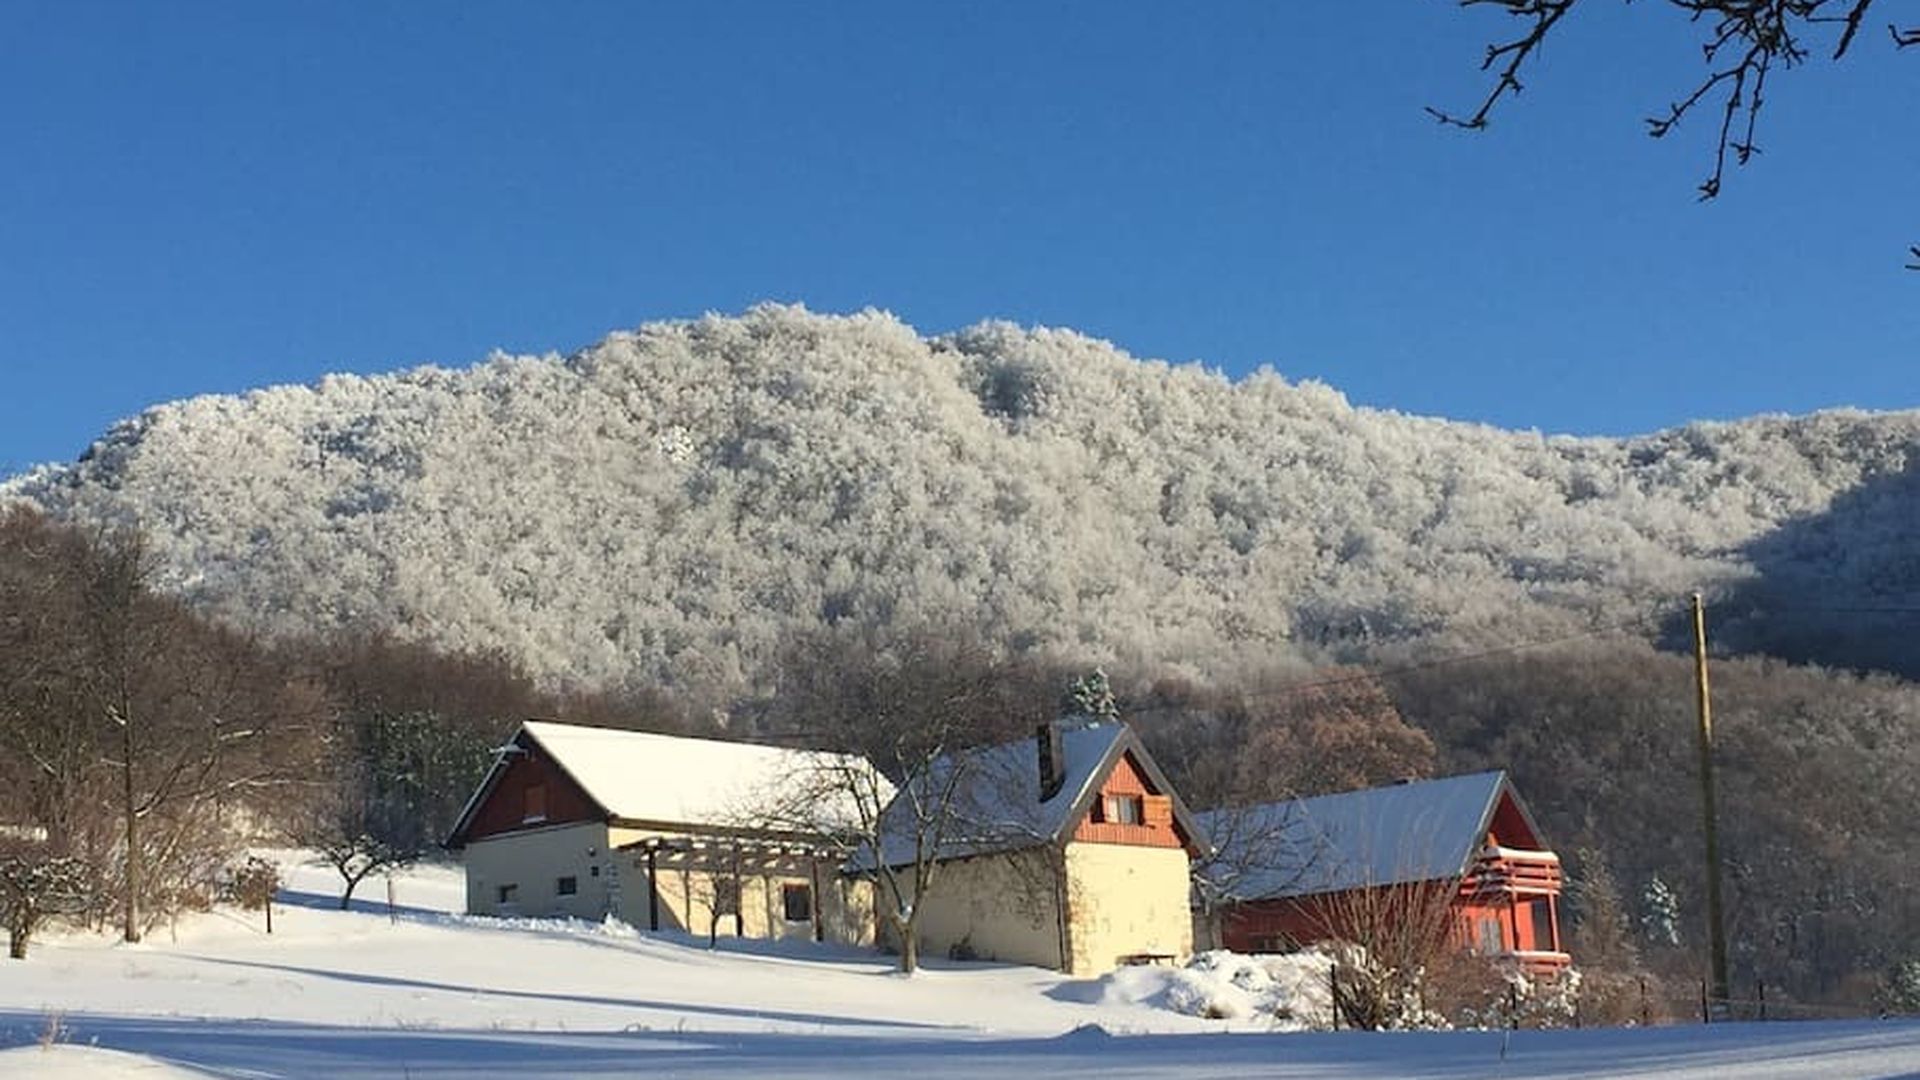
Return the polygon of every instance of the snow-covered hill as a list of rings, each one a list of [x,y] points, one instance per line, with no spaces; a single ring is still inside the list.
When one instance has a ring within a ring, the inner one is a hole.
[[[217,908],[129,948],[100,937],[53,934],[37,942],[29,961],[0,963],[0,1075],[314,1077],[670,1075],[680,1077],[980,1076],[1099,1073],[1133,1078],[1469,1076],[1838,1077],[1894,1074],[1920,1068],[1920,1023],[1736,1024],[1632,1031],[1382,1034],[1286,1034],[1267,1031],[1259,1021],[1207,1021],[1140,1004],[1098,982],[1071,982],[1041,969],[946,963],[907,979],[890,973],[885,957],[831,947],[730,941],[710,952],[697,940],[564,922],[472,920],[447,913],[461,894],[457,871],[432,867],[396,881],[397,915],[388,916],[383,889],[348,913],[333,910],[331,872],[292,861],[289,887],[268,937],[258,915]]]
[[[430,369],[162,404],[114,428],[75,465],[41,468],[0,487],[78,521],[136,521],[148,528],[168,586],[245,625],[275,629],[376,627],[458,648],[502,648],[550,680],[687,684],[726,692],[750,684],[793,630],[841,620],[970,624],[994,640],[1091,659],[1216,671],[1287,656],[1342,657],[1378,643],[1436,634],[1505,641],[1633,619],[1701,584],[1760,599],[1920,601],[1920,414],[1835,413],[1703,424],[1633,439],[1547,437],[1353,407],[1331,388],[1263,373],[1237,382],[1199,368],[1145,361],[1073,332],[994,324],[928,339],[883,313],[836,317],[769,305],[742,316],[643,326],[568,357],[497,357],[466,371]]]

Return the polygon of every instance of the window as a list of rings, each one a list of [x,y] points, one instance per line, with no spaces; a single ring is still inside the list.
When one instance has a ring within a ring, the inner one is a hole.
[[[738,879],[728,878],[721,878],[714,881],[714,915],[736,915],[740,913],[740,885]]]
[[[524,788],[524,805],[523,822],[545,821],[547,815],[546,794],[544,785],[536,784]]]
[[[596,878],[600,876],[600,868],[597,864],[590,867],[590,876]]]
[[[497,902],[502,905],[511,904],[517,900],[517,884],[504,884],[498,886],[496,890]]]
[[[1110,823],[1134,825],[1144,824],[1143,798],[1138,795],[1109,795],[1102,800],[1104,813],[1103,820]]]
[[[786,922],[803,922],[810,921],[812,917],[812,902],[811,889],[808,884],[788,883],[783,885],[782,894]]]
[[[1550,898],[1530,901],[1526,906],[1530,909],[1532,937],[1532,949],[1539,951],[1558,951],[1554,940]]]
[[[556,894],[562,896],[571,896],[577,894],[577,876],[564,876],[558,878],[556,884]]]
[[[1477,936],[1476,951],[1484,955],[1496,955],[1505,952],[1501,926],[1498,918],[1493,916],[1481,916],[1477,921]]]

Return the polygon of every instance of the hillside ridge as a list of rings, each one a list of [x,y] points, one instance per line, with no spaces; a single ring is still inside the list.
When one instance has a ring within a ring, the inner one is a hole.
[[[1077,332],[992,322],[929,338],[884,312],[830,315],[766,304],[738,316],[645,324],[565,357],[496,355],[468,369],[423,368],[163,403],[113,427],[76,463],[35,468],[0,484],[0,497],[26,499],[69,521],[138,523],[148,532],[164,586],[241,625],[266,631],[378,628],[456,649],[502,649],[548,681],[585,685],[659,683],[720,692],[750,686],[793,632],[829,623],[963,625],[1009,647],[1206,676],[1254,665],[1351,659],[1390,643],[1518,641],[1638,619],[1703,586],[1741,610],[1787,599],[1920,601],[1920,412],[1837,411],[1695,424],[1630,438],[1550,436],[1353,406],[1333,388],[1261,371],[1236,381],[1198,366],[1139,359]]]

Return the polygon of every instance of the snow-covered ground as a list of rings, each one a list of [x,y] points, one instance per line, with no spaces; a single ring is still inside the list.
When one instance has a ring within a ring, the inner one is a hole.
[[[326,869],[295,865],[269,938],[257,914],[217,909],[131,947],[88,936],[46,936],[26,963],[0,963],[0,1076],[291,1077],[550,1076],[821,1077],[889,1073],[925,1078],[1099,1071],[1110,1078],[1436,1076],[1832,1077],[1920,1073],[1920,1024],[1879,1022],[1682,1027],[1637,1031],[1285,1035],[1253,1019],[1205,1020],[1162,1007],[1187,982],[1150,971],[1079,983],[1034,968],[943,963],[910,979],[891,974],[885,958],[841,948],[728,941],[710,952],[700,940],[640,935],[624,927],[535,920],[506,922],[459,917],[462,889],[458,870],[429,866],[396,882],[397,918],[388,918],[383,884],[369,881],[353,912],[331,910],[337,884]],[[54,1023],[51,1049],[40,1045]]]

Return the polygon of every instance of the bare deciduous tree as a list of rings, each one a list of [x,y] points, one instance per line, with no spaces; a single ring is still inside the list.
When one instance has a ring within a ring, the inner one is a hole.
[[[374,874],[399,870],[416,863],[426,852],[426,844],[415,828],[386,820],[389,812],[405,812],[405,807],[375,798],[365,777],[369,767],[363,762],[337,764],[334,784],[317,803],[309,820],[296,834],[302,843],[316,851],[343,879],[339,908],[346,911],[359,884]]]
[[[324,695],[287,658],[227,629],[210,624],[150,589],[143,543],[130,531],[86,534],[16,510],[0,525],[0,587],[17,613],[1,624],[4,683],[0,683],[0,739],[25,764],[29,817],[59,849],[87,860],[97,896],[118,898],[122,935],[131,942],[158,916],[202,896],[220,867],[227,812],[245,804],[262,805],[266,792],[305,779],[316,732],[325,720]]]
[[[942,862],[957,849],[1004,845],[1022,825],[981,811],[993,802],[1004,780],[964,751],[1031,730],[1050,715],[1053,697],[1036,673],[996,659],[987,650],[930,632],[904,635],[885,647],[831,633],[803,643],[790,654],[777,728],[791,739],[828,750],[761,810],[764,821],[816,835],[872,876],[877,914],[900,949],[900,970],[910,973],[918,967],[918,933],[926,899],[936,890]]]
[[[1428,1025],[1431,1011],[1427,1002],[1430,975],[1461,947],[1455,936],[1454,898],[1458,884],[1446,880],[1395,882],[1302,899],[1301,910],[1318,923],[1322,936],[1348,944],[1349,948],[1335,950],[1335,1006],[1346,1024],[1368,1030]]]

